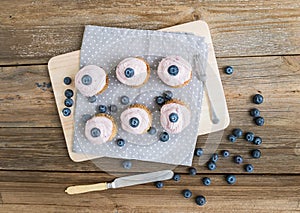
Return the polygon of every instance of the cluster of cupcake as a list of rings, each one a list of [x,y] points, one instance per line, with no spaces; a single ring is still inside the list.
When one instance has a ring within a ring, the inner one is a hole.
[[[169,139],[168,133],[176,134],[180,132],[189,125],[191,117],[189,107],[183,102],[177,99],[167,98],[160,97],[161,101],[157,97],[156,102],[161,106],[160,113],[160,122],[165,131],[160,136],[160,140],[164,142]],[[190,64],[180,56],[170,56],[162,59],[157,68],[157,74],[161,81],[170,87],[177,88],[185,86],[190,82],[192,75],[192,68]],[[95,65],[88,65],[79,70],[75,77],[75,86],[80,93],[90,99],[95,100],[96,96],[104,92],[108,87],[109,79],[104,69]],[[131,57],[123,60],[116,66],[116,78],[123,84],[132,87],[139,87],[143,85],[148,81],[151,72],[149,64],[143,59],[138,57]],[[150,134],[156,133],[156,129],[152,127],[152,116],[151,112],[145,105],[136,103],[130,106],[122,112],[120,116],[121,126],[123,130],[133,134],[143,134],[148,132]],[[87,120],[85,127],[85,137],[91,142],[98,144],[110,141],[116,136],[118,128],[114,118],[104,111]],[[129,102],[128,97],[123,95],[121,103],[125,97],[127,105]]]

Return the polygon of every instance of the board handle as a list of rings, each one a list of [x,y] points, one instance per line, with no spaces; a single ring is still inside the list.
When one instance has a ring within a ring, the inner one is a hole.
[[[99,191],[108,189],[107,183],[105,181],[104,183],[100,183],[87,185],[83,185],[71,186],[67,188],[66,188],[65,192],[68,194],[78,194],[85,193],[93,191]]]

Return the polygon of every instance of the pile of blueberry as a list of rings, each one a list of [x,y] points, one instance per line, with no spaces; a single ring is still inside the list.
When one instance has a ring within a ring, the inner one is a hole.
[[[62,114],[65,116],[69,116],[71,113],[71,109],[69,108],[73,106],[73,98],[72,100],[73,94],[74,96],[73,90],[69,89],[66,89],[64,93],[64,94],[66,98],[64,102],[64,104],[66,107],[62,110]],[[65,85],[70,85],[72,81],[70,77],[65,77],[64,80],[63,79]]]

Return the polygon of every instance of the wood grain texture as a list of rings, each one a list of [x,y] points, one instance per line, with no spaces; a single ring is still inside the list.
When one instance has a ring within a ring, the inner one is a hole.
[[[260,0],[251,2],[238,0],[226,2],[212,1],[157,0],[153,2],[143,0],[133,1],[73,1],[69,0],[62,2],[50,0],[44,1],[22,1],[22,5],[17,0],[3,0],[0,6],[1,13],[0,18],[0,65],[45,63],[53,56],[80,49],[81,42],[84,25],[90,24],[106,26],[145,29],[158,29],[200,19],[206,21],[210,26],[217,57],[295,54],[300,54],[299,36],[300,32],[300,3],[296,0],[288,0],[283,3],[281,0],[271,1]]]

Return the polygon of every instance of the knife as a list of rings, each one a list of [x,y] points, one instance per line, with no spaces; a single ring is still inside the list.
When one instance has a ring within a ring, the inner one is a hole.
[[[108,182],[94,184],[86,185],[69,186],[65,191],[67,194],[78,194],[85,193],[93,191],[99,191],[108,189],[113,188],[118,188],[136,185],[152,182],[167,180],[172,178],[174,174],[173,171],[169,170],[163,170],[157,172],[147,173],[136,175],[117,178],[112,182],[110,183],[106,183]]]

